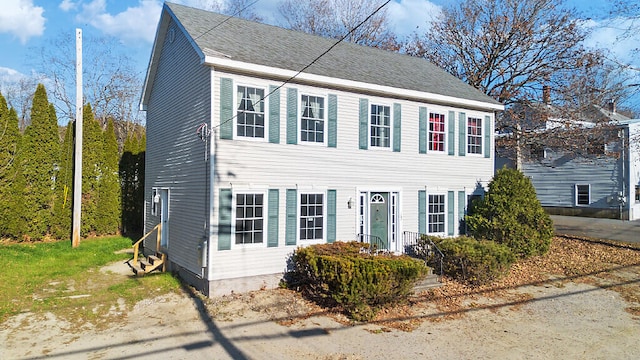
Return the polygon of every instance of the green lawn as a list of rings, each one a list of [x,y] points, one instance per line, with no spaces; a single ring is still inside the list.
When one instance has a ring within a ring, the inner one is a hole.
[[[155,273],[142,277],[124,276],[99,270],[105,265],[115,262],[123,262],[130,258],[131,254],[116,252],[131,247],[132,241],[128,238],[116,237],[83,240],[77,248],[72,248],[70,241],[40,243],[0,244],[0,323],[5,321],[9,316],[24,312],[44,313],[51,312],[60,317],[70,321],[82,319],[96,323],[111,321],[113,316],[119,316],[136,302],[146,297],[179,290],[181,283],[170,274],[164,273]]]

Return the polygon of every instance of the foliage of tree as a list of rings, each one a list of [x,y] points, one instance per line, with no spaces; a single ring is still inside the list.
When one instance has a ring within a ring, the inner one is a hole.
[[[17,166],[21,167],[17,175],[22,178],[16,183],[21,187],[16,190],[16,195],[20,197],[20,201],[13,202],[19,209],[13,209],[15,216],[19,218],[19,228],[23,229],[22,234],[25,239],[41,239],[49,232],[54,202],[55,179],[57,175],[59,163],[60,139],[55,111],[49,102],[44,85],[39,84],[34,94],[30,113],[31,123],[25,130],[22,147],[17,160]]]
[[[508,246],[516,256],[522,258],[546,253],[550,245],[554,233],[553,224],[548,214],[546,214],[537,198],[535,190],[529,178],[525,177],[523,173],[516,169],[503,168],[497,171],[489,185],[489,189],[484,198],[474,204],[473,213],[464,218],[470,232],[475,238],[490,240]]]
[[[405,48],[409,54],[426,58],[471,85],[506,105],[506,111],[497,118],[496,131],[512,135],[498,139],[500,145],[515,150],[508,154],[515,159],[522,155],[521,147],[534,144],[558,148],[575,144],[572,133],[558,131],[551,134],[539,131],[547,119],[552,118],[571,124],[578,120],[588,120],[603,126],[590,128],[589,132],[596,133],[608,127],[602,114],[594,111],[593,105],[605,106],[607,101],[613,97],[620,98],[623,80],[606,63],[602,53],[585,49],[583,43],[588,34],[586,27],[580,25],[576,11],[564,6],[563,0],[469,0],[444,8],[442,15],[432,26],[428,33],[417,37]]]
[[[207,0],[202,0],[201,4],[203,8],[216,12],[249,20],[258,22],[262,22],[264,19],[255,13],[253,5],[256,0],[229,0],[225,1]]]
[[[100,182],[104,175],[102,167],[104,163],[104,136],[99,123],[94,117],[91,104],[86,104],[83,108],[83,113],[82,180],[82,219],[81,232],[82,236],[96,233],[98,218],[98,209],[100,200]]]
[[[73,197],[72,191],[73,187],[74,147],[74,122],[69,122],[66,127],[62,145],[60,149],[60,160],[55,192],[56,200],[54,206],[54,215],[51,228],[51,235],[58,239],[65,239],[71,236]]]
[[[385,2],[380,0],[283,0],[278,7],[279,12],[285,20],[283,26],[294,30],[336,39],[339,39],[346,35],[380,7]],[[382,8],[361,26],[346,37],[345,41],[384,49],[395,50],[399,48],[395,35],[392,30],[386,8]]]
[[[101,176],[98,188],[99,197],[98,204],[96,224],[96,232],[99,234],[114,234],[118,233],[120,227],[121,207],[121,191],[119,177],[119,170],[118,165],[120,157],[114,127],[113,121],[109,120],[106,128],[104,132],[104,139],[103,160],[101,168]]]
[[[144,181],[145,158],[146,136],[144,132],[140,134],[132,134],[125,139],[122,155],[120,159],[119,168],[121,186],[122,228],[122,233],[135,239],[142,235],[143,227]]]
[[[11,204],[13,204],[15,197],[13,191],[13,187],[16,176],[16,158],[18,154],[20,143],[20,134],[18,126],[18,120],[17,115],[14,109],[8,107],[5,97],[0,92],[0,200],[0,238],[4,236],[10,236],[8,227],[12,217]]]

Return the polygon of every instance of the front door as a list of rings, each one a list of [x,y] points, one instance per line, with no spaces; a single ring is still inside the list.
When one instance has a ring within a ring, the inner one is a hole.
[[[370,226],[371,244],[378,249],[389,249],[388,245],[389,229],[389,193],[383,192],[372,192],[370,198]]]

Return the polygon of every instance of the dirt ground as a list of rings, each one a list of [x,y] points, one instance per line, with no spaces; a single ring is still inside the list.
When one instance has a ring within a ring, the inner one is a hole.
[[[114,306],[113,311],[123,314],[107,328],[99,329],[89,324],[69,324],[51,315],[20,314],[0,325],[0,359],[304,359],[640,359],[640,252],[636,250],[564,239],[555,241],[550,255],[518,264],[505,279],[489,287],[471,288],[447,279],[441,288],[418,294],[407,304],[383,311],[374,323],[352,324],[340,314],[330,313],[302,299],[295,292],[279,289],[207,299],[186,288],[179,294],[169,294],[144,300],[131,309]],[[128,277],[128,271],[115,264],[103,271],[121,272]]]

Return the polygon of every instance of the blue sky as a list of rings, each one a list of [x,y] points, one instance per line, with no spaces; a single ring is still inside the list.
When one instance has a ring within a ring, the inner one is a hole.
[[[63,33],[75,34],[75,28],[81,28],[85,37],[107,35],[118,40],[114,48],[127,53],[134,60],[137,70],[143,75],[149,59],[152,43],[163,2],[159,0],[0,0],[2,7],[0,14],[0,89],[23,76],[31,74],[35,71],[32,58],[34,49],[40,49],[51,46],[51,41],[59,37]],[[640,66],[640,60],[634,60],[630,54],[630,49],[640,48],[640,35],[622,41],[618,39],[625,20],[607,18],[612,0],[567,0],[567,5],[574,7],[584,15],[586,26],[594,26],[595,31],[587,45],[607,47],[624,61]],[[396,0],[389,4],[388,13],[395,27],[395,32],[401,36],[411,34],[418,26],[424,28],[427,20],[438,13],[440,7],[457,0]],[[277,18],[277,7],[280,0],[260,0],[254,5],[258,14],[271,23]],[[172,0],[174,2],[197,7],[202,7],[216,0]]]

